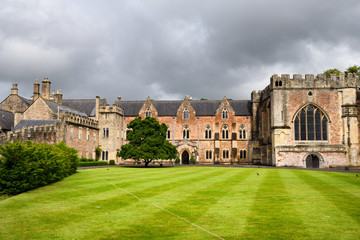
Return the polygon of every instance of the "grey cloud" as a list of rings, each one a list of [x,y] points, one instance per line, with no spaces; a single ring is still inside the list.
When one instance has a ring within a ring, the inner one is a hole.
[[[32,95],[32,83],[38,78],[49,77],[55,89],[62,89],[65,98],[92,98],[97,95],[108,98],[111,103],[118,95],[126,99],[144,99],[148,96],[155,98],[181,98],[188,94],[196,98],[220,99],[225,95],[235,99],[249,99],[251,91],[265,86],[273,73],[319,73],[330,67],[346,67],[350,64],[360,64],[359,34],[358,29],[360,3],[356,1],[257,1],[208,1],[204,2],[179,0],[169,1],[133,1],[28,1],[24,2],[3,1],[0,5],[0,95],[2,100],[9,93],[12,81],[19,84],[21,94],[27,97]],[[8,83],[8,89],[3,89]]]

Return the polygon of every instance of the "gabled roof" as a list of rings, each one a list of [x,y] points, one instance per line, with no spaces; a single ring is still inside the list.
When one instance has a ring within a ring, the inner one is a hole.
[[[61,105],[51,101],[43,99],[50,108],[55,112],[59,111],[63,111],[73,113],[82,116],[87,117],[88,115],[84,113],[74,109],[72,109],[63,105]]]
[[[88,116],[95,116],[96,108],[96,99],[63,99],[62,101],[62,105],[86,114]],[[104,101],[107,101],[104,99],[100,99],[100,105],[102,105]]]
[[[24,127],[30,127],[46,125],[50,125],[56,122],[57,120],[52,119],[48,120],[28,119],[26,120],[21,120],[13,129],[13,131],[20,130]]]
[[[220,100],[189,100],[191,105],[196,112],[196,116],[215,116],[216,112],[222,101]],[[178,108],[179,108],[183,101],[184,100],[152,100],[152,102],[158,112],[158,116],[176,116]],[[230,104],[234,110],[236,116],[249,116],[252,114],[251,101],[249,100],[228,100]],[[121,101],[116,103],[117,105],[124,109],[124,116],[139,116],[139,112],[145,102],[146,101]]]
[[[11,129],[14,125],[14,113],[8,111],[2,110],[0,110],[0,129],[7,130],[11,130]]]

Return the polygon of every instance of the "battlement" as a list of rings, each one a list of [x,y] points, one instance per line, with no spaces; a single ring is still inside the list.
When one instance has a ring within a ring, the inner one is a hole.
[[[270,83],[269,87],[272,89],[291,88],[333,88],[337,89],[342,88],[353,88],[357,87],[358,78],[356,74],[349,73],[346,78],[344,73],[337,75],[332,73],[328,79],[324,74],[318,74],[315,78],[313,74],[305,74],[305,78],[300,74],[294,74],[291,79],[289,74],[283,74],[279,76],[275,73],[270,79]]]
[[[100,106],[99,111],[101,114],[106,113],[114,113],[122,115],[124,114],[124,110],[120,107],[117,105],[116,104],[116,100],[112,106],[111,106],[108,104],[102,104],[104,105]]]
[[[98,129],[98,121],[90,118],[78,115],[74,113],[66,112],[61,112],[59,118],[64,120],[66,122],[89,127],[89,128],[93,128]]]
[[[49,143],[55,143],[56,141],[56,137],[58,129],[58,126],[59,122],[55,122],[52,124],[47,124],[43,125],[33,126],[24,127],[13,132],[8,132],[7,137],[8,140],[12,142],[12,141],[16,140],[23,141],[30,140],[36,142],[43,142],[45,141]]]

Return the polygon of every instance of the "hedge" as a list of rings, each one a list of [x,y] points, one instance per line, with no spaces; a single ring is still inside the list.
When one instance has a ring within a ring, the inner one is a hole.
[[[108,161],[90,161],[88,162],[80,162],[78,163],[78,167],[93,166],[101,166],[109,164],[106,162]]]
[[[51,145],[43,143],[36,144],[30,141],[22,143],[16,141],[13,143],[7,142],[5,146],[0,146],[0,194],[9,195],[14,195],[61,180],[66,177],[76,172],[78,159],[77,150],[69,147],[62,142],[57,144]]]

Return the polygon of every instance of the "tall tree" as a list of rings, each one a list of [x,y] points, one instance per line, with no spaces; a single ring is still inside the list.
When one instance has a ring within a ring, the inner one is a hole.
[[[137,161],[145,161],[145,168],[152,160],[161,159],[172,159],[176,158],[177,150],[175,146],[174,146],[166,140],[167,127],[165,124],[161,124],[154,118],[148,117],[143,120],[139,117],[137,117],[126,126],[131,129],[127,134],[127,139],[129,143],[122,146],[120,151],[117,155],[125,159],[129,159],[131,158]]]

